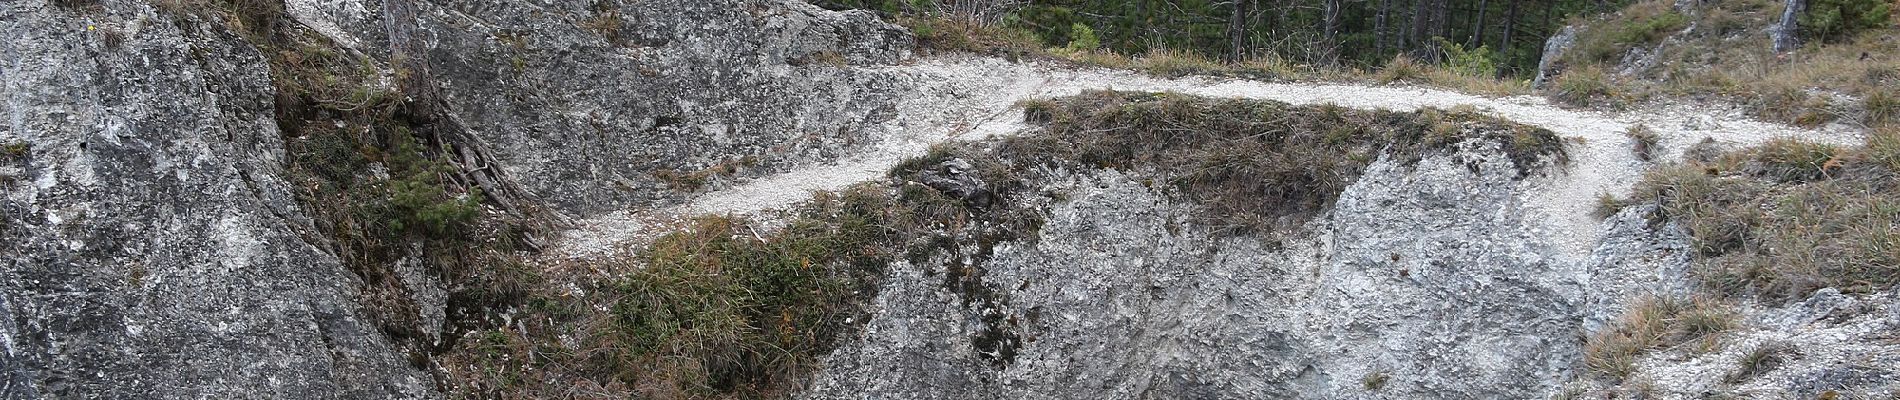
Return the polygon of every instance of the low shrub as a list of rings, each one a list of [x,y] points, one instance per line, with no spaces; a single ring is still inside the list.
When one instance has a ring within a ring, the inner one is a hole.
[[[1100,49],[1101,44],[1093,29],[1086,25],[1078,22],[1071,24],[1070,35],[1072,39],[1067,46],[1068,50],[1076,52],[1092,52]]]
[[[608,327],[594,332],[595,347],[616,350],[597,354],[592,361],[624,382],[641,384],[643,394],[659,397],[681,394],[727,393],[755,397],[786,386],[786,381],[812,364],[848,324],[844,320],[858,315],[855,307],[882,268],[885,254],[882,246],[890,232],[882,226],[883,201],[868,192],[852,192],[838,198],[823,198],[814,204],[836,214],[827,220],[800,219],[770,237],[756,235],[755,228],[728,217],[702,217],[683,231],[659,238],[640,259],[644,266],[605,290],[619,298],[612,303]]]
[[[1813,38],[1828,40],[1837,40],[1867,30],[1889,27],[1893,24],[1889,19],[1894,7],[1890,0],[1810,0],[1798,21],[1804,35]]]
[[[1675,11],[1671,1],[1649,0],[1632,5],[1579,33],[1575,47],[1565,55],[1571,65],[1586,65],[1616,62],[1633,47],[1653,45],[1669,35],[1688,26],[1688,18]]]
[[[1002,56],[1014,59],[1045,53],[1040,40],[1028,30],[997,26],[984,26],[957,19],[925,17],[898,17],[896,22],[910,30],[917,38],[919,48],[926,51],[945,52],[963,52]]]

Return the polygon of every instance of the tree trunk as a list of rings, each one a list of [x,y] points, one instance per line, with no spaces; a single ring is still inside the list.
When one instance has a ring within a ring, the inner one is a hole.
[[[1327,42],[1331,42],[1335,41],[1338,31],[1341,10],[1341,0],[1324,0],[1323,17],[1323,37]]]
[[[1798,35],[1798,15],[1805,10],[1806,0],[1784,0],[1785,9],[1773,33],[1773,50],[1776,54],[1792,51],[1800,46]]]
[[[1230,18],[1228,32],[1230,40],[1230,51],[1227,59],[1231,62],[1238,62],[1244,58],[1246,43],[1245,38],[1247,31],[1247,16],[1252,0],[1235,0]]]
[[[1375,60],[1383,58],[1386,51],[1388,42],[1387,37],[1389,29],[1388,28],[1387,19],[1391,0],[1379,0],[1378,8],[1375,14],[1374,22]]]
[[[1485,42],[1486,14],[1488,7],[1488,0],[1480,0],[1473,24],[1473,33],[1467,45],[1469,48],[1476,48],[1482,46]]]
[[[1498,49],[1501,51],[1508,51],[1514,46],[1513,39],[1519,14],[1519,0],[1509,0],[1506,19]]]
[[[1432,0],[1415,0],[1405,45],[1405,50],[1415,50],[1422,45],[1431,27],[1430,21]]]

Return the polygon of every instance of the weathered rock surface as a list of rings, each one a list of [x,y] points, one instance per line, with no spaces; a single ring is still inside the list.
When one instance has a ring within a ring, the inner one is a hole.
[[[1650,221],[1646,207],[1633,207],[1604,221],[1599,244],[1585,257],[1566,256],[1525,203],[1543,182],[1517,178],[1511,162],[1493,149],[1468,145],[1460,152],[1429,157],[1412,167],[1381,160],[1344,193],[1333,210],[1294,233],[1264,237],[1219,237],[1190,222],[1193,209],[1123,173],[1044,171],[1031,180],[1041,191],[1056,193],[1039,236],[1002,244],[981,264],[986,293],[945,286],[941,269],[928,265],[895,264],[872,308],[873,316],[856,342],[834,352],[806,398],[955,399],[1011,398],[1545,398],[1568,391],[1613,391],[1582,367],[1583,334],[1600,328],[1640,295],[1686,294],[1693,285],[1685,275],[1691,258],[1690,239],[1672,224]],[[1629,382],[1668,383],[1652,394],[1692,398],[1715,388],[1757,342],[1795,336],[1814,360],[1748,380],[1727,393],[1780,398],[1838,389],[1881,394],[1899,344],[1881,344],[1877,331],[1894,323],[1887,296],[1804,307],[1830,310],[1865,303],[1837,333],[1808,333],[1805,324],[1828,311],[1747,310],[1751,320],[1777,321],[1790,312],[1801,315],[1793,325],[1750,322],[1737,344],[1685,366],[1680,352],[1660,351]],[[1804,390],[1814,373],[1838,378]],[[1856,361],[1831,345],[1869,354]],[[965,302],[972,295],[988,296],[989,302]]]
[[[1615,318],[1634,295],[1688,291],[1689,240],[1677,227],[1648,220],[1640,206],[1604,220],[1600,238],[1563,237],[1525,203],[1558,192],[1545,181],[1519,179],[1509,159],[1491,149],[1470,146],[1411,165],[1382,161],[1342,195],[1336,208],[1298,231],[1265,237],[1226,237],[1190,223],[1192,208],[1130,176],[1112,172],[1038,171],[1035,189],[1060,193],[1046,208],[1047,222],[1034,239],[1000,243],[982,262],[985,291],[945,288],[942,270],[926,265],[893,265],[863,333],[831,355],[805,398],[1539,398],[1576,389],[1607,389],[1580,368],[1581,335]],[[143,0],[103,0],[99,6],[57,7],[45,0],[0,3],[0,56],[0,145],[25,144],[22,154],[0,157],[0,398],[435,398],[434,382],[391,344],[358,306],[361,283],[326,250],[283,179],[284,144],[273,117],[273,90],[259,51],[216,21],[179,18]],[[490,147],[510,175],[561,213],[587,215],[672,202],[669,177],[743,175],[840,156],[860,146],[916,83],[876,68],[840,68],[902,62],[911,36],[864,13],[832,13],[790,0],[418,1],[417,31],[450,113]],[[1900,362],[1900,301],[1893,295],[1822,292],[1796,305],[1748,308],[1735,345],[1707,355],[1667,348],[1643,358],[1633,381],[1654,382],[1673,398],[1727,392],[1765,398],[1892,393]],[[288,0],[287,9],[301,24],[363,54],[388,55],[383,1]],[[1256,97],[1307,90],[1302,99],[1372,107],[1360,92],[1231,82],[1196,86],[1215,95]],[[965,166],[943,164],[930,185],[967,199],[989,198]],[[1721,385],[1753,349],[1771,345],[1788,348],[1775,368]],[[1068,93],[1083,87],[1017,89],[1028,78],[1004,76],[988,84],[1038,93]],[[1595,119],[1554,119],[1571,130],[1620,131]],[[932,97],[975,103],[964,86],[943,86]],[[404,284],[427,290],[429,275],[403,274]],[[1561,52],[1574,37],[1569,29],[1546,50]],[[1575,256],[1558,244],[1580,242],[1592,251]]]
[[[1577,31],[1575,26],[1566,26],[1556,34],[1547,39],[1543,52],[1540,58],[1536,76],[1533,81],[1533,87],[1540,89],[1547,88],[1553,78],[1562,72],[1563,67],[1561,61],[1564,54],[1575,44]]]
[[[430,378],[410,365],[357,310],[357,279],[309,239],[310,226],[281,176],[285,148],[273,117],[273,90],[260,53],[220,24],[178,19],[139,2],[107,2],[98,7],[59,7],[40,0],[1,3],[0,82],[0,142],[31,146],[21,157],[11,157],[1,184],[0,253],[0,364],[0,398],[436,398]]]
[[[721,168],[767,170],[791,162],[838,158],[845,150],[861,144],[863,128],[889,119],[898,91],[891,76],[843,67],[896,62],[908,57],[913,41],[909,33],[864,12],[835,13],[792,0],[650,1],[581,1],[523,2],[508,0],[454,1],[415,0],[419,31],[427,34],[428,61],[452,114],[494,149],[507,172],[555,208],[570,215],[588,215],[662,203],[675,197],[660,174],[684,175]],[[387,41],[380,0],[291,0],[288,7],[299,20],[375,54],[386,54]]]
[[[275,92],[262,53],[212,14],[163,9],[197,4],[130,0],[76,1],[22,0],[0,4],[0,30],[8,35],[0,56],[0,144],[28,146],[24,154],[1,156],[0,239],[0,398],[434,398],[436,382],[385,337],[358,303],[362,284],[325,246],[283,179],[285,145],[274,118]],[[659,172],[692,173],[722,164],[771,168],[781,163],[829,158],[856,145],[860,125],[879,122],[889,114],[889,79],[842,66],[896,62],[909,56],[910,35],[865,13],[834,13],[789,0],[569,2],[494,1],[417,1],[419,38],[450,113],[496,153],[512,176],[558,211],[581,215],[669,199]],[[285,9],[304,26],[362,54],[388,56],[384,1],[290,1]],[[415,293],[442,293],[429,274],[403,274]],[[420,304],[424,321],[440,325],[442,304]]]
[[[1273,239],[1215,236],[1188,221],[1192,206],[1173,202],[1134,179],[1114,172],[1050,175],[1048,185],[1069,200],[1053,205],[1040,235],[1033,241],[1001,246],[986,265],[985,281],[996,289],[1009,326],[985,326],[947,290],[918,266],[895,266],[860,344],[836,351],[812,392],[814,398],[1239,398],[1440,397],[1533,398],[1569,379],[1580,318],[1590,304],[1588,275],[1577,260],[1563,260],[1525,228],[1515,169],[1502,155],[1480,151],[1428,158],[1413,168],[1382,160],[1345,192],[1329,216],[1307,224],[1303,231]],[[1011,363],[987,364],[971,338],[1002,329],[1024,338]],[[1367,389],[1366,378],[1383,380],[1379,390]]]

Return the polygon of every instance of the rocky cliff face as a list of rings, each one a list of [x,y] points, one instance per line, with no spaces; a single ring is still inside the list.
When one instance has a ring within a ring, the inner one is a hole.
[[[809,398],[1535,398],[1611,389],[1584,368],[1583,334],[1613,323],[1636,296],[1689,292],[1690,238],[1640,205],[1605,218],[1592,238],[1552,222],[1576,220],[1577,191],[1558,168],[1524,172],[1495,147],[1471,143],[1412,162],[1380,159],[1318,216],[1290,231],[1238,236],[1197,223],[1196,206],[1134,172],[1023,167],[1031,201],[990,205],[1041,217],[1033,236],[981,244],[980,272],[955,283],[941,264],[897,262],[889,267],[863,326],[831,353],[801,396]],[[16,0],[0,5],[0,116],[0,369],[0,398],[440,398],[442,371],[377,326],[386,310],[365,305],[374,289],[336,254],[286,173],[286,143],[268,50],[239,32],[246,21],[176,9],[231,2]],[[418,78],[440,90],[441,117],[456,122],[535,203],[571,217],[650,208],[751,175],[840,157],[874,141],[895,107],[928,109],[936,98],[990,120],[1009,111],[967,93],[1037,97],[1126,82],[1245,98],[1300,88],[1108,75],[1119,80],[1016,89],[1052,79],[1022,68],[970,73],[954,68],[909,76],[877,66],[907,61],[910,35],[865,13],[832,13],[790,0],[636,1],[287,0],[281,24],[334,41],[338,51],[366,55],[384,89]],[[1676,398],[1730,390],[1767,397],[1894,393],[1900,296],[1826,290],[1789,305],[1744,307],[1732,343],[1720,350],[1654,349],[1635,362],[1634,377]],[[410,265],[402,280],[423,337],[443,346],[447,287],[423,265]],[[988,198],[984,182],[955,176],[969,166],[947,165],[923,184],[968,202]],[[1340,96],[1332,86],[1289,95],[1362,107],[1431,105]],[[1600,141],[1581,159],[1607,169],[1638,162]],[[1549,123],[1574,131],[1623,127],[1593,114]],[[969,116],[943,111],[942,118],[887,125],[968,125]],[[1542,104],[1496,102],[1517,115],[1538,116]],[[1763,348],[1775,365],[1735,376]],[[903,145],[917,147],[970,129],[950,129]]]
[[[945,398],[1407,398],[1428,397],[1537,398],[1554,391],[1575,374],[1570,362],[1578,358],[1578,328],[1605,307],[1603,295],[1654,285],[1649,281],[1604,281],[1590,272],[1607,264],[1639,269],[1639,259],[1681,257],[1682,238],[1640,229],[1628,233],[1631,243],[1601,248],[1589,259],[1565,259],[1542,238],[1520,192],[1534,184],[1519,180],[1510,160],[1491,149],[1430,157],[1410,167],[1391,160],[1378,162],[1350,187],[1327,215],[1287,235],[1232,237],[1217,235],[1191,222],[1191,208],[1120,173],[1050,173],[1045,189],[1068,199],[1050,206],[1047,223],[1033,240],[1001,245],[986,265],[985,281],[997,290],[1004,327],[976,317],[990,311],[967,309],[922,266],[896,265],[859,344],[832,354],[833,369],[818,379],[813,398]],[[996,362],[970,339],[995,329],[1019,338],[1010,361]]]
[[[1900,327],[1900,298],[1890,293],[1847,297],[1829,288],[1798,304],[1777,307],[1747,306],[1737,312],[1737,327],[1706,344],[1663,347],[1640,357],[1624,385],[1607,385],[1602,373],[1586,367],[1585,333],[1603,331],[1643,296],[1688,296],[1696,284],[1690,274],[1691,240],[1676,224],[1651,218],[1654,206],[1633,207],[1604,219],[1593,249],[1577,257],[1561,251],[1531,193],[1547,189],[1551,181],[1535,176],[1522,180],[1508,158],[1494,149],[1467,143],[1457,152],[1430,156],[1412,166],[1388,159],[1373,164],[1328,213],[1292,232],[1234,237],[1217,234],[1195,223],[1195,208],[1142,176],[1102,170],[1038,170],[1026,178],[1041,197],[1008,206],[1039,210],[1047,219],[1035,236],[994,245],[994,253],[973,256],[982,290],[945,283],[950,271],[932,264],[893,264],[857,341],[833,352],[805,398],[964,399],[1003,398],[1580,398],[1589,396],[1806,398],[1820,396],[1883,398],[1900,389],[1891,383],[1899,343],[1880,331]]]
[[[257,22],[216,10],[248,3],[25,0],[0,4],[0,29],[10,37],[0,48],[1,144],[5,144],[0,255],[0,398],[440,398],[423,362],[394,348],[360,303],[363,283],[329,249],[285,180],[286,144],[274,115],[277,97],[264,55],[235,25]],[[908,56],[910,35],[867,14],[827,12],[795,1],[605,2],[417,2],[413,33],[425,44],[429,78],[439,85],[449,112],[501,161],[507,173],[558,212],[583,214],[660,202],[689,189],[669,180],[710,180],[759,168],[829,156],[856,145],[858,127],[882,119],[894,94],[883,78],[842,67],[896,61]],[[385,65],[406,65],[391,59],[384,1],[287,1],[286,29],[316,31],[350,52],[371,55]],[[365,73],[402,79],[408,71],[393,69]],[[424,276],[412,292],[443,285]]]
[[[769,0],[691,1],[561,1],[540,3],[488,0],[480,1],[415,1],[417,40],[426,43],[428,63],[452,113],[477,136],[492,146],[506,171],[553,207],[570,215],[586,215],[658,204],[729,174],[767,170],[793,162],[837,158],[846,149],[862,144],[864,128],[890,117],[893,98],[899,92],[890,77],[843,67],[894,62],[908,57],[913,40],[908,33],[865,12],[835,13],[797,2]],[[389,41],[383,2],[289,0],[286,7],[297,20],[373,54],[385,54]]]
[[[360,282],[312,242],[309,225],[282,179],[283,142],[273,118],[273,90],[257,50],[218,24],[175,18],[142,3],[68,7],[40,1],[13,1],[0,6],[0,28],[10,39],[0,45],[0,115],[0,140],[23,149],[0,170],[5,218],[0,233],[0,339],[11,384],[0,386],[0,398],[434,398],[428,376],[410,367],[359,313],[354,297]]]

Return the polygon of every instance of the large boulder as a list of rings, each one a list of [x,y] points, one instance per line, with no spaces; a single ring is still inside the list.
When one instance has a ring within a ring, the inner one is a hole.
[[[793,0],[640,1],[628,0],[565,0],[532,3],[507,0],[448,1],[414,0],[417,29],[426,48],[429,68],[452,115],[491,147],[508,173],[563,214],[582,216],[668,202],[695,188],[667,178],[711,171],[768,171],[791,164],[840,157],[851,147],[869,144],[861,130],[891,117],[897,81],[892,76],[847,66],[887,64],[908,59],[914,40],[909,33],[866,12],[832,12]],[[289,0],[291,15],[342,43],[358,45],[370,54],[387,54],[388,38],[382,0]]]
[[[437,385],[425,370],[427,355],[406,353],[380,329],[360,278],[338,261],[285,180],[286,141],[275,120],[277,95],[262,52],[237,31],[247,20],[200,8],[212,3],[148,0],[19,0],[0,3],[0,29],[10,36],[0,47],[0,115],[0,188],[0,373],[0,398],[435,398]],[[284,6],[298,26],[327,37],[350,52],[370,55],[390,70],[365,72],[390,79],[420,78],[439,87],[445,116],[469,132],[505,171],[555,211],[582,215],[677,199],[663,176],[742,164],[758,170],[835,156],[862,143],[858,127],[889,118],[892,78],[856,66],[901,62],[913,44],[908,33],[865,13],[835,13],[790,0],[554,1],[289,0]],[[386,29],[399,26],[422,48],[428,73],[416,78],[392,53]],[[392,3],[413,7],[413,21],[388,20],[383,13]],[[401,282],[417,292],[442,291],[431,276]],[[417,304],[439,314],[443,304]]]
[[[259,52],[220,23],[164,12],[136,1],[58,2],[19,0],[1,3],[0,83],[0,141],[7,149],[0,172],[0,361],[0,398],[439,398],[428,375],[412,366],[358,309],[358,278],[313,242],[311,226],[282,177],[284,144],[273,116],[273,88]]]
[[[1536,76],[1533,81],[1533,87],[1539,89],[1547,88],[1551,81],[1557,74],[1561,73],[1563,68],[1562,59],[1564,55],[1575,44],[1577,33],[1576,26],[1566,26],[1556,34],[1547,39],[1544,49],[1540,57]]]

